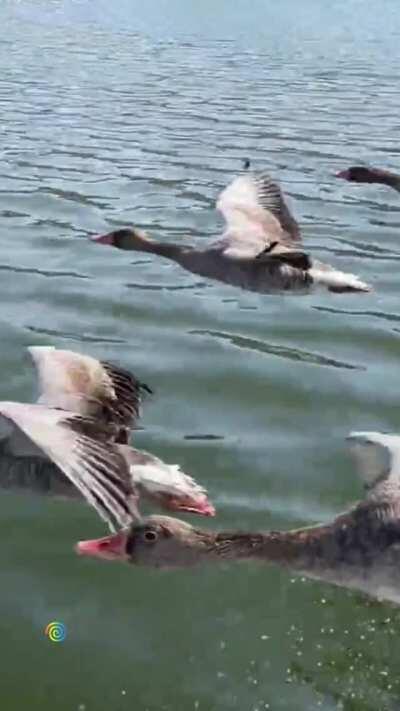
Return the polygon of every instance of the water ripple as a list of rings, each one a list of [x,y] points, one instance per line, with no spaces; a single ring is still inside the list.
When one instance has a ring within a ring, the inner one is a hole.
[[[47,270],[36,268],[21,267],[14,265],[10,265],[0,264],[0,271],[8,271],[16,273],[30,274],[35,275],[39,275],[47,277],[64,277],[69,278],[86,280],[92,278],[90,276],[70,271],[63,271]]]
[[[348,363],[316,353],[306,351],[298,348],[266,343],[252,338],[217,331],[196,329],[189,332],[193,335],[207,336],[231,343],[234,346],[244,350],[250,350],[258,353],[272,355],[290,360],[316,365],[353,370],[366,370],[364,366]]]
[[[71,333],[53,329],[48,329],[27,324],[25,327],[30,331],[42,335],[50,336],[67,340],[71,340],[77,342],[88,342],[120,345],[128,342],[123,339],[115,338],[109,338],[79,333]]]

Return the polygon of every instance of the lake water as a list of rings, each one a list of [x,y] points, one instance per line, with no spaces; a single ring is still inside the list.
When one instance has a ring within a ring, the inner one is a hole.
[[[1,398],[30,401],[35,383],[23,349],[29,344],[50,344],[121,362],[154,388],[135,442],[171,462],[178,462],[207,486],[219,512],[212,526],[256,529],[289,527],[327,521],[363,494],[347,455],[344,439],[350,429],[400,430],[399,401],[400,310],[399,306],[400,196],[379,186],[354,186],[333,178],[335,172],[359,161],[399,170],[399,66],[400,15],[397,0],[371,4],[364,0],[305,0],[213,2],[106,0],[2,0],[0,48]],[[10,711],[191,711],[231,711],[297,710],[395,711],[400,708],[399,644],[400,620],[397,609],[339,589],[295,578],[274,567],[241,566],[161,573],[79,559],[71,549],[77,539],[101,535],[105,529],[90,509],[80,504],[6,493],[1,494],[0,594],[1,708]],[[282,180],[311,253],[374,284],[372,295],[260,296],[199,278],[160,258],[108,250],[89,243],[87,235],[133,223],[164,239],[189,239],[201,246],[222,231],[214,210],[215,197],[241,167],[244,156]],[[67,625],[68,639],[58,645],[46,639],[43,628],[54,619]]]

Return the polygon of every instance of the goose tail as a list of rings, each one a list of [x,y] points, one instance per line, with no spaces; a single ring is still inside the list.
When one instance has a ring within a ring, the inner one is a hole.
[[[327,270],[317,267],[313,267],[308,270],[308,275],[311,277],[314,284],[325,288],[329,291],[335,293],[368,292],[372,292],[372,287],[360,279],[355,275],[337,270]]]

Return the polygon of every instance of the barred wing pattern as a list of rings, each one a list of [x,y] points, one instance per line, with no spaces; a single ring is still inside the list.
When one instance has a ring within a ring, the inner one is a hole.
[[[103,520],[107,522],[111,530],[128,525],[139,518],[137,507],[137,499],[125,460],[114,446],[107,441],[107,431],[88,418],[69,414],[63,411],[40,405],[29,405],[4,401],[0,406],[0,414],[19,428],[54,462],[94,508]]]

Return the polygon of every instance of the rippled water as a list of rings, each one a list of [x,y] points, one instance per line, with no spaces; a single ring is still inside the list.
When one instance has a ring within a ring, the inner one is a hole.
[[[315,0],[274,4],[261,0],[196,4],[175,0],[141,3],[122,0],[115,8],[101,0],[3,1],[0,10],[0,110],[1,328],[2,399],[29,400],[33,395],[33,376],[23,352],[28,344],[51,344],[114,360],[132,369],[157,392],[146,408],[136,444],[182,465],[207,485],[219,511],[214,525],[245,528],[284,527],[326,521],[362,494],[345,451],[344,437],[351,428],[400,431],[398,379],[400,316],[398,297],[400,196],[381,187],[349,185],[333,178],[334,172],[360,160],[399,170],[398,51],[400,20],[397,1],[383,0],[376,8],[361,0],[333,0],[329,7]],[[1,697],[4,710],[152,711],[184,709],[259,711],[266,709],[375,711],[399,709],[399,614],[396,609],[332,587],[297,579],[271,567],[239,566],[162,574],[81,560],[71,550],[76,539],[100,535],[104,529],[91,511],[80,504],[5,493],[0,498],[2,527],[0,605]],[[87,235],[132,222],[165,239],[188,238],[201,245],[222,230],[213,208],[216,197],[248,156],[283,182],[312,253],[375,284],[372,295],[260,296],[201,279],[160,258],[106,250],[88,242]],[[57,645],[44,638],[43,628],[53,619],[67,624],[68,640]]]

